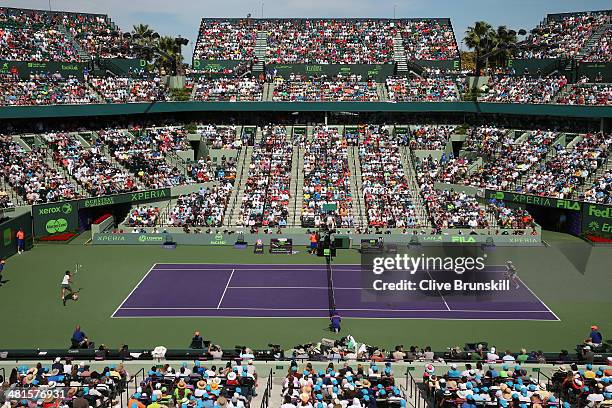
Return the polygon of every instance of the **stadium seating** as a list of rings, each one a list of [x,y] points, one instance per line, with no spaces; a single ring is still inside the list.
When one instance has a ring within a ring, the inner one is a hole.
[[[353,212],[353,199],[349,179],[350,174],[348,160],[347,141],[336,128],[330,128],[320,126],[313,128],[313,139],[305,141],[304,150],[304,168],[303,204],[301,216],[302,227],[317,227],[328,222],[339,227],[352,227],[354,219]]]
[[[133,173],[146,188],[157,188],[173,186],[190,183],[185,174],[176,167],[167,162],[165,157],[166,153],[187,149],[187,144],[184,130],[172,127],[165,128],[137,129],[132,130],[133,134],[115,130],[108,130],[99,132],[102,139],[108,145],[110,152],[115,159]]]
[[[394,138],[390,137],[388,130],[375,126],[361,128],[364,140],[360,143],[359,150],[362,180],[362,191],[367,213],[368,226],[376,228],[408,228],[417,226],[417,219],[412,195],[408,186],[409,182],[403,168],[399,147],[401,142]]]
[[[567,79],[563,76],[559,77],[547,77],[509,76],[491,76],[485,91],[479,96],[479,100],[485,102],[503,102],[526,103],[552,103],[555,97],[559,92],[567,83]]]
[[[35,10],[0,8],[0,60],[19,61],[52,61],[73,62],[80,61],[80,57],[74,44],[58,28],[58,15],[53,16],[48,13]]]
[[[612,105],[612,85],[608,84],[588,83],[588,78],[583,78],[578,83],[569,85],[569,89],[564,90],[559,96],[556,101],[556,103],[574,105]]]
[[[521,46],[517,53],[517,58],[548,58],[571,57],[578,55],[592,34],[598,30],[609,21],[609,16],[605,13],[577,13],[558,18],[548,18],[542,25],[538,26],[528,38],[525,44]]]
[[[105,77],[107,78],[91,78],[91,83],[94,88],[107,103],[122,103],[141,102],[164,101],[170,100],[167,90],[159,77],[149,78]]]
[[[1,136],[0,141],[0,162],[2,166],[3,176],[8,183],[24,200],[28,204],[51,202],[79,198],[80,194],[72,180],[60,171],[50,165],[48,161],[48,152],[43,148],[34,147],[31,151],[27,151],[9,136]]]
[[[447,143],[456,126],[448,125],[450,126],[444,125],[435,126],[429,125],[423,125],[421,126],[415,126],[411,131],[412,137],[410,141],[410,148],[414,150],[442,150]]]
[[[230,101],[234,102],[243,101],[259,101],[262,99],[263,83],[257,79],[245,77],[243,78],[217,78],[211,79],[201,76],[195,85],[195,92],[194,99],[201,101]]]
[[[55,162],[67,170],[68,174],[72,176],[86,191],[89,196],[96,196],[116,194],[142,189],[143,186],[136,182],[135,178],[114,164],[110,160],[103,152],[103,146],[99,144],[87,148],[74,136],[63,133],[47,133],[42,136],[53,151],[53,158]]]
[[[387,20],[339,20],[307,19],[305,20],[275,20],[267,21],[264,27],[268,33],[268,46],[266,56],[266,63],[289,64],[303,63],[312,64],[316,63],[331,64],[367,64],[388,63],[393,60],[393,36],[396,29],[394,23]]]
[[[428,19],[420,20],[415,19],[404,22],[402,30],[402,36],[405,49],[406,57],[412,60],[446,60],[458,58],[459,54],[457,45],[451,25],[442,23],[438,20],[432,19]]]
[[[291,74],[287,81],[281,77],[274,78],[274,89],[272,99],[274,101],[289,101],[293,102],[316,101],[351,101],[355,102],[360,101],[366,101],[370,102],[379,100],[376,83],[372,81],[357,75],[344,76],[340,75],[330,78],[324,75],[319,77],[308,77],[295,74]]]
[[[555,146],[555,155],[533,171],[526,179],[521,190],[530,194],[562,198],[572,198],[577,188],[585,183],[592,173],[596,171],[607,157],[608,151],[612,143],[610,139],[601,134],[587,134],[576,144],[570,148],[564,147],[559,145]]]
[[[290,197],[289,188],[293,148],[288,139],[285,126],[270,126],[263,129],[263,138],[260,144],[254,147],[241,205],[239,225],[250,227],[251,229],[261,227],[269,228],[285,227],[287,223],[289,201]]]
[[[74,77],[63,78],[60,74],[53,74],[49,75],[45,74],[32,75],[29,80],[25,80],[19,79],[9,74],[0,75],[0,105],[20,106],[29,105],[51,105],[74,104],[85,104],[97,102],[97,95],[89,90],[84,82]]]
[[[389,101],[396,102],[415,102],[420,101],[429,102],[446,101],[460,101],[460,95],[456,85],[456,81],[450,78],[422,78],[390,77],[386,79]]]
[[[194,59],[207,60],[250,60],[254,59],[254,51],[257,34],[256,26],[248,25],[243,21],[223,21],[219,20],[203,19],[201,23],[197,42],[194,51]]]

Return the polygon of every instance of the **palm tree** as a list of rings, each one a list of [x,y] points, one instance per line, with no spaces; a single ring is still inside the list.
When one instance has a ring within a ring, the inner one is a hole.
[[[176,43],[174,38],[167,36],[163,36],[157,41],[157,46],[161,52],[157,55],[156,66],[160,73],[165,73],[167,74],[173,71],[173,64],[177,64],[177,68],[181,67],[183,60],[183,55],[179,52],[180,48]]]
[[[493,59],[496,66],[506,67],[508,60],[512,55],[517,43],[517,34],[515,30],[510,30],[505,26],[499,26],[496,30],[492,32],[491,37],[494,45],[492,51],[494,57]]]
[[[474,50],[476,63],[475,66],[475,71],[476,75],[479,75],[483,64],[481,56],[488,54],[492,48],[492,35],[493,31],[489,23],[482,21],[477,21],[473,27],[468,27],[464,41],[467,47]]]

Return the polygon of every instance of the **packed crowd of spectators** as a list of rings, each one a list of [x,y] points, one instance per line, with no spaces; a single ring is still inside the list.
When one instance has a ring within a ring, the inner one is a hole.
[[[170,97],[167,88],[160,77],[149,78],[108,77],[104,78],[95,77],[90,79],[92,85],[104,100],[108,103],[125,103],[140,102],[169,101]]]
[[[21,79],[11,74],[0,74],[0,105],[22,106],[27,105],[48,105],[71,104],[87,104],[96,102],[97,96],[87,88],[87,86],[83,81],[71,76],[64,78],[58,73],[51,74],[47,73],[42,73],[38,74],[32,74],[29,79]]]
[[[484,163],[473,173],[466,177],[461,184],[467,184],[475,187],[502,190],[511,190],[515,188],[516,182],[534,166],[540,162],[552,146],[554,142],[559,136],[559,132],[551,131],[535,130],[521,136],[521,141],[513,140],[511,144],[507,142],[499,143],[495,142],[494,151],[486,157]]]
[[[214,162],[210,157],[200,159],[194,163],[188,163],[186,166],[188,175],[194,180],[199,183],[214,181],[228,182],[233,183],[236,177],[237,166],[236,157],[231,157],[221,156],[219,163]]]
[[[207,187],[201,187],[198,192],[179,196],[174,207],[170,211],[168,218],[168,224],[172,226],[211,227],[221,227],[231,192],[233,188],[233,183],[229,181],[224,181],[215,186]]]
[[[558,198],[569,198],[573,197],[578,187],[582,186],[585,182],[599,167],[607,157],[612,141],[609,136],[601,133],[587,134],[570,149],[559,144],[554,146],[555,152],[554,156],[536,167],[524,181],[522,191],[533,195],[550,196]]]
[[[353,367],[348,363],[335,365],[331,362],[325,370],[314,369],[311,363],[307,363],[303,369],[298,369],[297,363],[293,360],[283,381],[281,392],[284,408],[337,407],[365,408],[375,405],[387,407],[391,406],[406,407],[406,402],[404,394],[396,383],[392,363],[383,361],[360,364]],[[333,347],[329,354],[341,356],[337,347]]]
[[[607,171],[599,177],[593,182],[591,187],[586,190],[583,194],[583,198],[585,201],[603,204],[612,204],[612,171]]]
[[[286,20],[270,20],[264,25],[268,32],[266,62],[270,64],[296,64],[300,63],[313,64],[372,64],[389,63],[393,61],[393,40],[394,34],[397,29],[393,21],[385,20],[360,20],[308,19],[304,20],[290,19]]]
[[[612,27],[609,26],[593,47],[589,49],[588,55],[581,60],[587,62],[608,62],[612,61]]]
[[[475,197],[470,196],[463,192],[450,189],[441,189],[434,186],[434,182],[454,182],[457,174],[468,175],[464,159],[447,158],[445,154],[439,161],[430,156],[423,158],[416,163],[415,168],[418,181],[423,199],[432,223],[435,230],[454,228],[467,228],[472,229],[487,228],[489,224],[485,209],[480,206]]]
[[[120,394],[127,390],[127,384],[131,377],[124,364],[110,364],[101,369],[95,369],[85,362],[77,362],[72,359],[64,359],[56,358],[51,365],[44,365],[40,363],[33,365],[22,364],[8,371],[1,388],[3,398],[16,389],[20,390],[20,396],[24,389],[38,389],[36,393],[32,392],[30,400],[19,398],[6,398],[6,405],[2,403],[2,408],[40,406],[45,408],[52,407],[91,407],[114,406],[120,402]],[[9,400],[13,400],[17,404],[12,404]]]
[[[291,170],[292,166],[293,145],[289,141],[286,126],[267,126],[262,129],[263,134],[261,143],[253,148],[249,170],[244,189],[238,223],[253,230],[260,227],[269,228],[281,228],[287,226],[289,210]]]
[[[135,393],[131,395],[127,407],[208,407],[231,408],[243,408],[248,407],[251,399],[256,393],[258,374],[255,366],[246,359],[237,363],[230,362],[221,365],[207,364],[206,365],[197,360],[192,366],[185,363],[173,367],[167,363],[161,366],[152,366],[142,381],[138,385]]]
[[[122,33],[112,22],[106,15],[74,14],[66,14],[61,16],[59,23],[63,25],[84,51],[90,54],[102,58],[136,58],[136,54],[132,48],[129,39],[124,38]]]
[[[410,148],[414,150],[443,150],[448,142],[451,135],[457,127],[453,125],[419,125],[411,128]]]
[[[246,20],[222,21],[207,19],[202,19],[199,31],[198,39],[194,51],[194,59],[207,60],[252,60],[255,56],[254,52],[257,35],[257,29],[254,25],[250,25]]]
[[[240,148],[242,145],[242,139],[237,136],[236,126],[226,126],[204,125],[197,128],[197,132],[202,138],[202,139],[207,141],[212,149],[231,149]]]
[[[62,172],[47,163],[49,152],[42,148],[34,147],[31,151],[27,151],[9,136],[0,136],[0,167],[4,178],[8,183],[24,200],[27,205],[81,198],[73,181]]]
[[[556,96],[567,83],[567,79],[562,76],[558,77],[554,76],[548,77],[512,76],[491,76],[487,85],[483,87],[483,91],[478,98],[482,102],[530,103],[553,103]]]
[[[359,146],[359,155],[361,164],[362,190],[367,216],[368,226],[376,228],[405,228],[414,227],[418,222],[412,195],[409,188],[408,181],[403,168],[399,146],[395,138],[391,137],[388,130],[379,126],[361,127],[363,138]]]
[[[570,405],[561,405],[546,382],[539,382],[537,378],[529,375],[527,369],[522,367],[510,353],[505,355],[512,357],[512,361],[500,360],[501,364],[478,362],[474,364],[469,363],[462,367],[455,363],[451,363],[448,367],[436,367],[431,364],[426,365],[423,374],[423,382],[428,397],[433,400],[433,407],[472,408],[481,406],[510,407],[522,408],[527,407],[570,407]]]
[[[610,17],[605,13],[582,13],[562,17],[558,19],[550,18],[542,25],[537,27],[528,38],[525,44],[520,47],[516,54],[517,58],[531,59],[532,58],[551,58],[572,57],[578,54],[592,35],[603,25],[610,21]]]
[[[234,102],[255,101],[262,101],[263,83],[258,79],[249,77],[235,78],[209,78],[201,76],[195,86],[196,87],[194,99],[201,101],[230,101]]]
[[[535,228],[535,223],[532,216],[528,212],[528,211],[522,208],[510,208],[506,206],[503,201],[492,200],[487,206],[487,211],[492,214],[497,227],[505,229],[522,229]]]
[[[185,174],[176,167],[169,164],[165,157],[168,152],[173,152],[187,149],[188,145],[185,137],[186,133],[182,128],[174,127],[158,127],[160,128],[133,129],[128,133],[116,130],[107,130],[98,132],[101,137],[108,146],[113,157],[130,171],[137,176],[139,181],[147,188],[160,188],[181,185],[189,182]]]
[[[588,78],[582,78],[579,82],[571,85],[567,91],[561,93],[561,94],[557,99],[556,103],[574,105],[603,105],[612,106],[612,84],[608,83],[588,83]]]
[[[452,26],[434,19],[425,19],[423,20],[412,20],[403,22],[402,35],[407,60],[446,60],[458,58],[459,54]]]
[[[507,129],[491,126],[477,126],[468,128],[466,139],[461,149],[470,152],[474,152],[481,156],[490,157],[498,151],[505,145],[513,144],[515,140],[512,133]]]
[[[388,100],[394,102],[410,102],[421,101],[425,102],[452,101],[459,101],[460,97],[455,79],[449,78],[417,78],[395,77],[389,77],[385,80],[388,92]]]
[[[274,101],[289,101],[293,102],[310,101],[359,101],[364,102],[379,101],[376,82],[370,79],[365,79],[360,75],[353,74],[346,76],[340,75],[333,77],[328,77],[325,75],[308,77],[304,75],[295,74],[291,74],[288,79],[277,77],[274,80],[274,89],[272,99]]]
[[[134,191],[141,187],[134,177],[112,163],[102,150],[101,140],[96,141],[94,145],[88,148],[83,146],[76,136],[65,133],[53,133],[49,132],[41,136],[53,151],[53,160],[67,170],[68,174],[74,178],[86,191],[88,195],[93,196],[109,195]]]
[[[139,206],[132,209],[128,215],[126,221],[129,226],[134,227],[153,227],[157,225],[159,221],[160,217],[160,208],[151,206]]]
[[[304,142],[304,166],[303,205],[301,215],[302,227],[318,227],[326,224],[332,229],[336,227],[351,228],[354,222],[353,209],[353,199],[350,186],[350,174],[348,158],[348,142],[336,128],[318,126],[313,129],[313,138]]]
[[[35,61],[39,62],[48,61],[76,62],[81,60],[74,45],[57,27],[59,18],[43,11],[19,9],[11,9],[0,7],[0,60],[19,61]]]

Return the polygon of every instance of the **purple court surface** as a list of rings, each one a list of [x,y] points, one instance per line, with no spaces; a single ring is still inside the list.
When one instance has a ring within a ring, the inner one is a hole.
[[[345,318],[445,319],[494,320],[560,320],[521,280],[517,289],[495,294],[475,294],[437,291],[425,293],[416,291],[395,293],[385,296],[370,289],[363,289],[360,265],[345,265],[331,264],[333,291],[328,288],[328,269],[325,264],[312,265],[284,264],[155,264],[113,313],[112,318],[177,317],[254,317],[283,318],[318,318],[329,317],[330,309],[334,303],[337,311]],[[494,267],[498,270],[488,271],[499,279],[503,272],[504,266]],[[437,279],[434,272],[424,272],[431,278]]]

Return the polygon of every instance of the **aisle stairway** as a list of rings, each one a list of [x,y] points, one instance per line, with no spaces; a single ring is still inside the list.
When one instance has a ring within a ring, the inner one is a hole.
[[[247,179],[252,158],[253,147],[249,146],[242,149],[238,157],[236,179],[233,190],[230,196],[225,214],[223,220],[223,227],[233,227],[238,224],[241,206]]]
[[[267,47],[267,31],[258,31],[254,53],[257,58],[257,62],[253,64],[252,72],[257,75],[264,72],[264,64]]]

